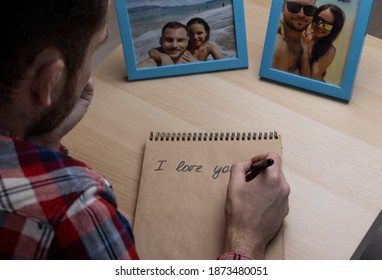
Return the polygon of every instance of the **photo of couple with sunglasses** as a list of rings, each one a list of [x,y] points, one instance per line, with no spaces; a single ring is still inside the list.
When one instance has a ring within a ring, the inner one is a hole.
[[[272,62],[272,68],[284,71],[320,81],[340,85],[348,51],[352,33],[352,26],[359,3],[359,0],[354,0],[350,2],[346,2],[337,0],[284,0],[282,3],[282,9]]]

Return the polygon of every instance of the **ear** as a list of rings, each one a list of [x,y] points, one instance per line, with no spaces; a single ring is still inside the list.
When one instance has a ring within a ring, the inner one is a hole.
[[[55,50],[45,49],[37,56],[34,62],[34,66],[32,70],[31,92],[35,95],[35,98],[39,101],[41,105],[46,106],[50,106],[55,89],[63,78],[63,76],[65,65],[60,52]]]

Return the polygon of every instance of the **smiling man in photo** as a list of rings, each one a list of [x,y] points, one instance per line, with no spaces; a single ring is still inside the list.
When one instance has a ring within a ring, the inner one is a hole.
[[[311,24],[316,7],[315,8],[316,0],[295,0],[293,1],[284,1],[282,8],[282,18],[280,21],[280,28],[276,38],[275,49],[272,62],[272,67],[280,70],[296,74],[300,74],[300,64],[302,49],[300,38],[303,31]],[[280,32],[281,28],[283,32]]]

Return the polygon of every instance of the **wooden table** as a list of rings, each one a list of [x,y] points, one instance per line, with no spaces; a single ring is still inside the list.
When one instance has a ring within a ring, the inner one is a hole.
[[[245,6],[249,61],[249,69],[131,82],[127,81],[122,48],[118,47],[93,73],[97,91],[92,105],[85,118],[64,141],[73,156],[82,160],[108,178],[112,183],[118,199],[120,210],[133,222],[145,140],[151,131],[188,132],[211,131],[217,132],[276,131],[283,136],[283,169],[292,189],[290,197],[290,212],[285,222],[285,246],[287,259],[346,259],[359,257],[377,224],[381,222],[382,190],[382,81],[380,67],[382,63],[382,40],[367,35],[352,98],[349,104],[279,84],[260,80],[258,75],[271,1],[257,0],[245,0]]]

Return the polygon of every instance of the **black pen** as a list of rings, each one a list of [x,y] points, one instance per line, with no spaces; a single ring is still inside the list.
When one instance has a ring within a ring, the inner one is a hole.
[[[246,176],[246,180],[247,182],[252,180],[253,179],[264,169],[268,167],[273,165],[274,161],[272,158],[268,158],[254,163],[252,164],[250,170],[247,174]]]

